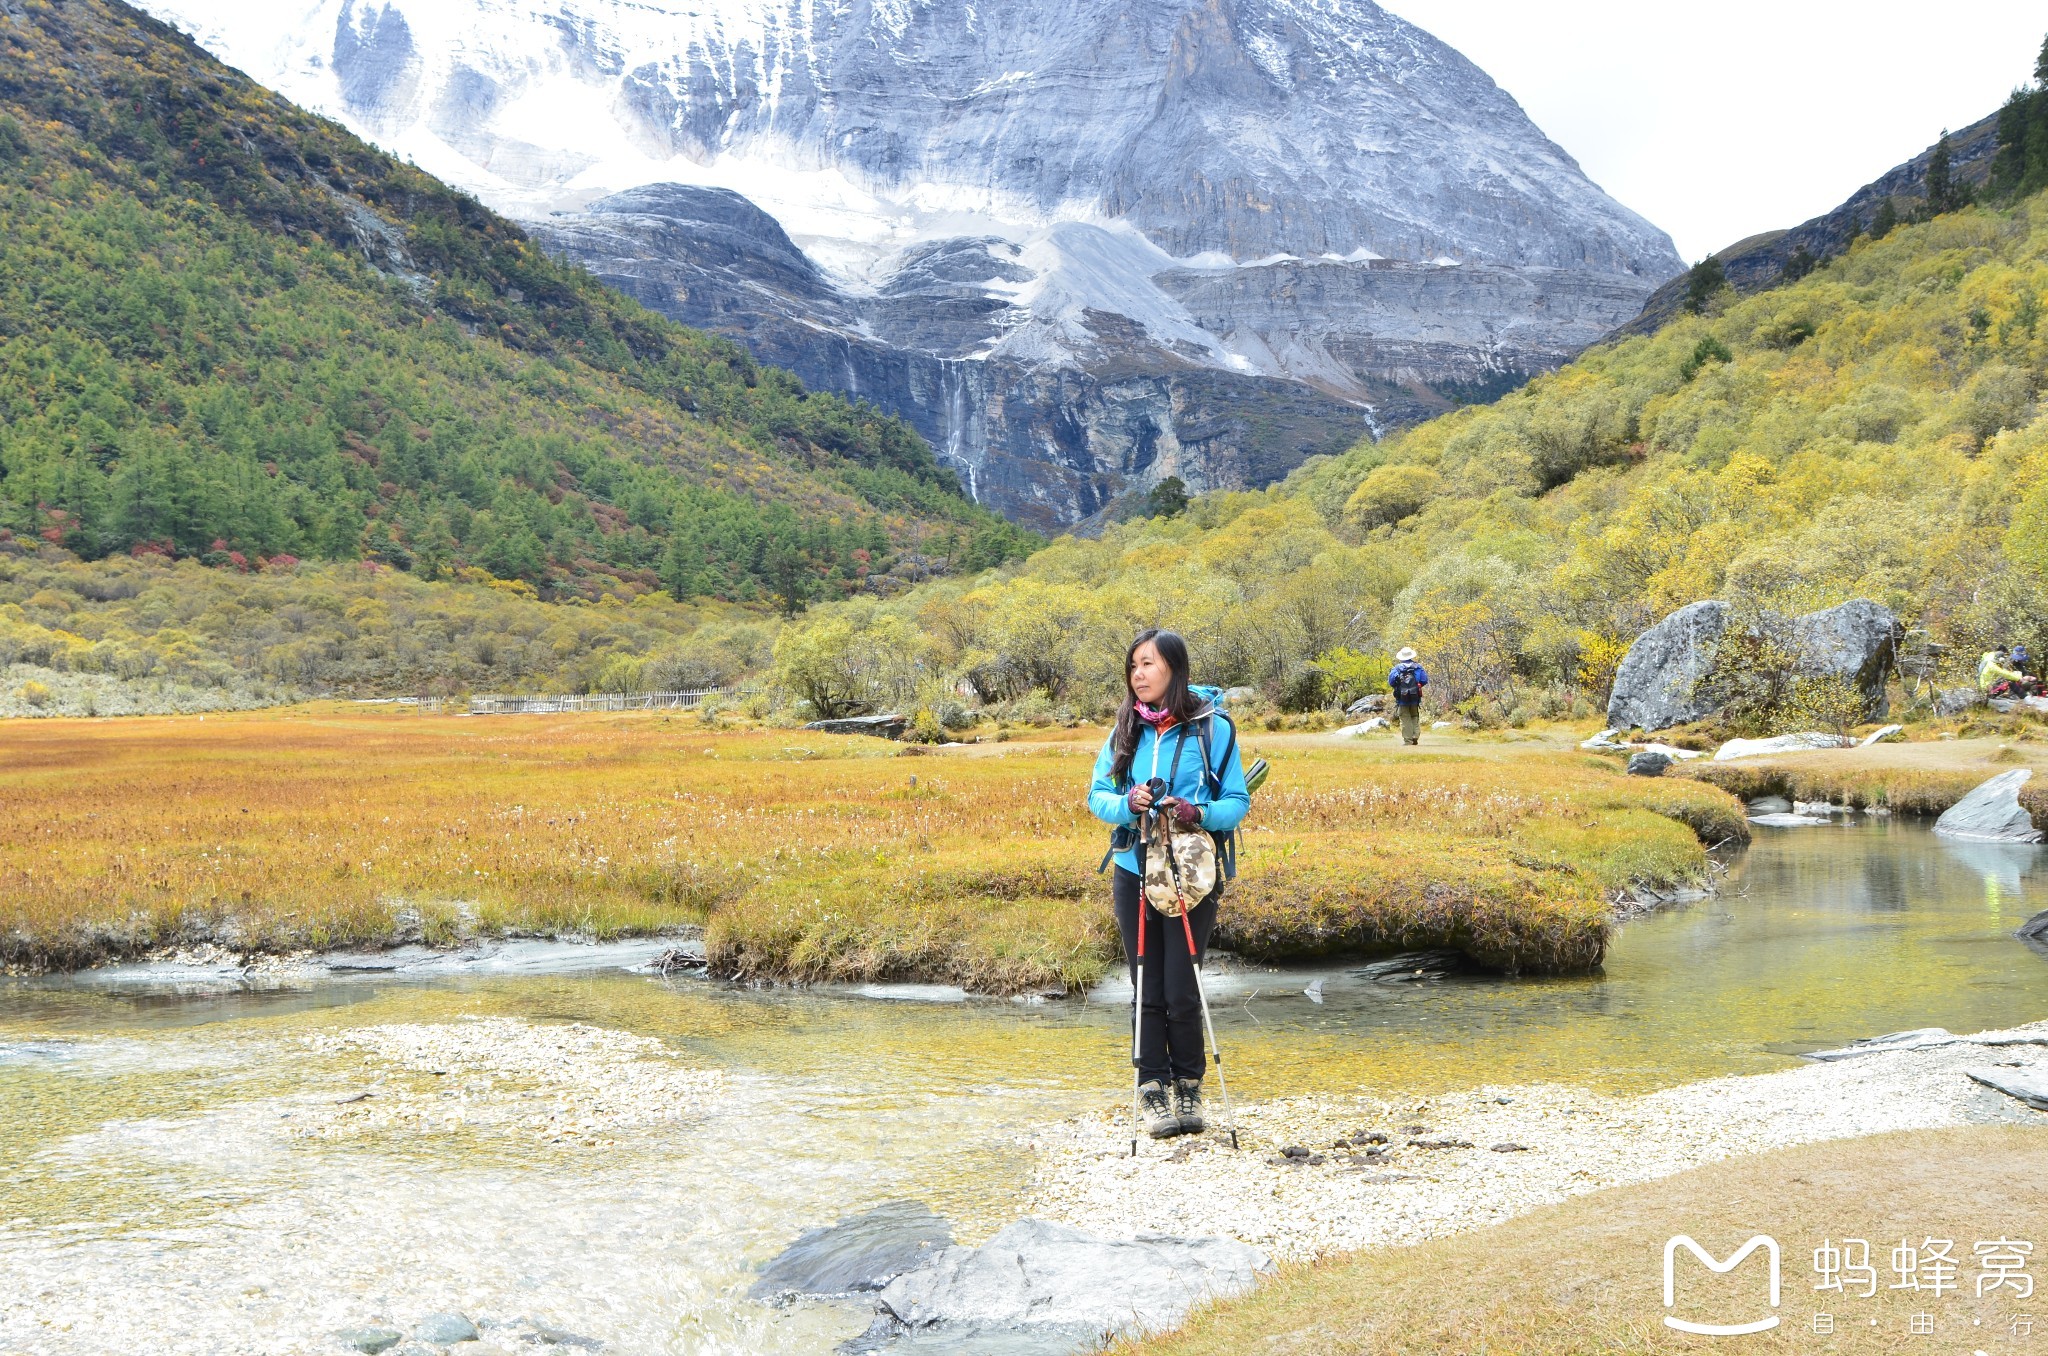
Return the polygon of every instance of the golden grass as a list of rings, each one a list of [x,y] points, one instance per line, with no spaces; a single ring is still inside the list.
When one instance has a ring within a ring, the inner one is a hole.
[[[19,967],[71,967],[192,939],[273,950],[512,930],[608,936],[702,923],[715,968],[733,976],[809,980],[927,979],[998,992],[1092,983],[1117,955],[1096,865],[1107,833],[1082,804],[1097,733],[909,758],[893,743],[791,731],[710,732],[689,715],[437,718],[329,709],[226,717],[11,723],[0,737],[0,961]],[[1701,842],[1742,834],[1739,806],[1697,783],[1626,778],[1576,757],[1427,758],[1275,745],[1276,776],[1259,798],[1244,840],[1241,880],[1226,909],[1223,941],[1267,957],[1396,946],[1456,945],[1496,969],[1565,970],[1596,964],[1606,944],[1609,897],[1635,883],[1669,885],[1704,877]]]
[[[2032,1127],[1987,1126],[1897,1133],[1725,1161],[1662,1180],[1589,1194],[1493,1227],[1409,1248],[1384,1249],[1289,1268],[1244,1298],[1202,1309],[1177,1333],[1113,1348],[1121,1356],[1217,1356],[1252,1351],[1278,1356],[1517,1356],[1720,1351],[1866,1353],[2028,1350],[2048,1337],[2048,1313],[2007,1284],[1977,1297],[1975,1241],[2008,1238],[2036,1246],[2027,1274],[2039,1269],[2040,1221],[2048,1207],[2048,1137]],[[1742,1321],[1769,1314],[1761,1255],[1719,1280],[1687,1258],[1674,1310],[1662,1306],[1662,1251],[1667,1238],[1683,1232],[1720,1258],[1759,1232],[1777,1240],[1783,1252],[1778,1328],[1740,1338],[1689,1336],[1663,1326],[1666,1312],[1700,1321]],[[1928,1237],[1952,1239],[1962,1287],[1935,1298],[1924,1291],[1892,1290],[1891,1250],[1904,1237],[1917,1247]],[[1877,1294],[1817,1292],[1813,1256],[1823,1239],[1865,1238],[1878,1276]],[[2028,1312],[2043,1326],[2030,1338],[2013,1336],[2010,1319]],[[1908,1333],[1915,1312],[1933,1315],[1932,1335]],[[1834,1317],[1831,1336],[1814,1332],[1819,1312]]]
[[[1823,801],[1866,809],[1881,807],[1902,813],[1940,815],[1997,769],[1857,766],[1743,760],[1731,763],[1696,762],[1685,766],[1681,775],[1720,788],[1744,800],[1772,794],[1802,801]]]

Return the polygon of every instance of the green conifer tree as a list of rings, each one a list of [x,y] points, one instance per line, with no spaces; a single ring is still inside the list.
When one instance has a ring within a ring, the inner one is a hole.
[[[1952,155],[1947,128],[1943,130],[1931,153],[1924,178],[1927,204],[1930,215],[1937,215],[1951,211],[1962,205],[1958,199],[1959,193],[1952,169]]]
[[[803,610],[811,595],[811,584],[808,562],[800,552],[788,544],[779,541],[770,545],[766,553],[763,573],[769,589],[776,598],[784,617],[791,617]]]
[[[1710,255],[1692,267],[1688,275],[1686,296],[1683,308],[1694,314],[1701,314],[1709,297],[1726,284],[1726,275],[1724,266],[1717,256]]]
[[[1149,493],[1146,500],[1147,517],[1174,517],[1185,511],[1189,503],[1185,482],[1179,476],[1170,476],[1158,483]]]

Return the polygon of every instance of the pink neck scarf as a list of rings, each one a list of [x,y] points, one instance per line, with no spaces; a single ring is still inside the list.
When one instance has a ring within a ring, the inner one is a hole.
[[[1147,723],[1156,727],[1170,723],[1174,720],[1173,712],[1166,709],[1155,709],[1141,700],[1134,699],[1134,709],[1136,714]]]

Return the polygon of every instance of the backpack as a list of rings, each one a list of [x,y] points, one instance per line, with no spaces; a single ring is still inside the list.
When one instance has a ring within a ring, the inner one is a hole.
[[[1204,768],[1204,781],[1212,796],[1221,792],[1221,776],[1211,750],[1211,717],[1222,707],[1222,689],[1197,685],[1189,690],[1205,702],[1205,708],[1199,716],[1180,728],[1167,781],[1170,785],[1185,746],[1188,730],[1193,729]],[[1208,833],[1214,847],[1215,865],[1224,880],[1234,879],[1236,872],[1236,829]],[[1098,875],[1106,872],[1115,855],[1140,844],[1140,828],[1135,824],[1112,829],[1110,845],[1097,869]],[[1232,721],[1223,754],[1223,767],[1235,754],[1235,725]],[[1127,792],[1131,781],[1127,771],[1124,783],[1116,789]],[[1208,893],[1205,889],[1197,901]]]
[[[1397,705],[1419,705],[1423,696],[1423,685],[1420,667],[1411,662],[1405,662],[1394,667],[1389,674],[1390,690]]]

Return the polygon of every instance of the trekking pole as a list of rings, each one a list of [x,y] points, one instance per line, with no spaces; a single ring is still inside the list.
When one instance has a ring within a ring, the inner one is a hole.
[[[1131,1144],[1131,1157],[1136,1158],[1143,1126],[1140,1092],[1140,1040],[1142,1020],[1142,997],[1145,945],[1146,904],[1141,886],[1135,921],[1135,930],[1137,935],[1132,1016],[1133,1118],[1133,1136]]]
[[[1183,924],[1209,1046],[1214,1057],[1227,1130],[1234,1150],[1240,1149],[1234,1116],[1223,1068],[1223,1060],[1217,1043],[1202,976],[1202,967],[1197,957],[1197,950],[1186,910],[1181,915]]]

